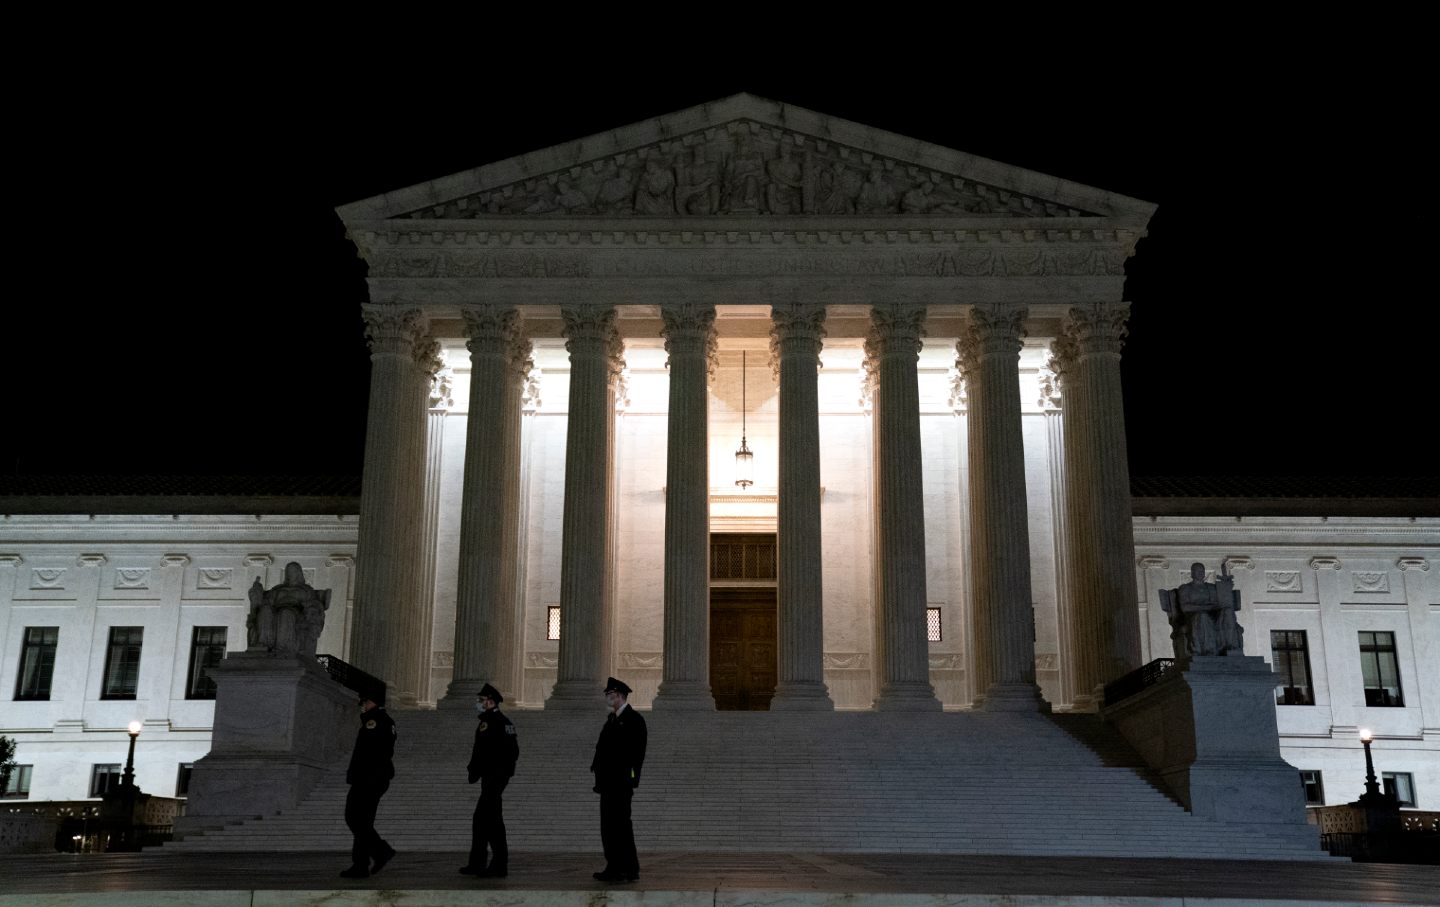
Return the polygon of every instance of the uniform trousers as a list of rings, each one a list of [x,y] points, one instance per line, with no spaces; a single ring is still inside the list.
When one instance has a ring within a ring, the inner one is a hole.
[[[509,778],[496,776],[481,778],[481,792],[472,820],[472,843],[468,865],[477,868],[486,867],[487,844],[493,856],[490,868],[506,869],[508,865],[508,850],[503,815],[502,796]]]
[[[613,791],[602,791],[600,795],[600,812],[602,844],[606,863],[605,871],[630,876],[639,876],[638,857],[635,846],[631,816],[633,790],[626,788]]]
[[[393,850],[379,835],[374,826],[379,800],[388,789],[389,780],[376,782],[352,784],[346,799],[345,822],[354,836],[352,851],[352,866],[369,868],[371,859],[389,855]]]

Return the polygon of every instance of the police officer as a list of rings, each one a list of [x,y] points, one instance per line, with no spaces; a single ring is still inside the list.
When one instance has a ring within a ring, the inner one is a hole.
[[[611,711],[600,734],[591,767],[595,777],[594,789],[600,796],[601,835],[606,863],[605,869],[592,875],[596,880],[609,882],[636,881],[640,876],[631,820],[631,801],[634,789],[638,788],[647,742],[646,721],[628,704],[629,686],[610,676],[605,689],[606,702]]]
[[[481,780],[481,793],[473,815],[471,847],[468,864],[460,868],[461,873],[486,877],[505,877],[508,872],[508,851],[502,806],[502,793],[514,773],[519,751],[516,730],[510,719],[501,713],[498,707],[504,698],[496,688],[487,682],[477,696],[476,712],[479,719],[468,769],[469,784]],[[491,862],[486,866],[487,843],[492,854]]]
[[[394,722],[384,710],[385,689],[381,686],[360,696],[361,724],[345,779],[350,786],[345,808],[345,821],[354,836],[351,866],[339,874],[344,878],[363,878],[379,872],[397,853],[375,831],[374,822],[379,802],[394,776],[393,753],[397,734]]]

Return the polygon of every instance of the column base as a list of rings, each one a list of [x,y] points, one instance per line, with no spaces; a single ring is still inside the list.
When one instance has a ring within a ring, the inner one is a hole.
[[[769,707],[771,711],[834,711],[834,704],[829,695],[827,686],[822,682],[783,682],[778,685]]]
[[[553,688],[550,696],[545,700],[544,708],[548,710],[579,711],[605,711],[605,704],[603,692],[606,683],[602,678],[594,680],[576,680],[558,681]]]
[[[898,683],[884,686],[879,696],[874,700],[873,707],[875,711],[942,711],[942,704],[935,695],[930,683]]]
[[[657,711],[715,711],[715,702],[708,683],[703,681],[661,681],[651,707]]]
[[[444,696],[437,701],[436,708],[443,711],[472,709],[481,688],[485,685],[485,681],[477,680],[457,680],[450,683]],[[505,691],[501,690],[503,696]]]
[[[1103,705],[1104,699],[1103,684],[1088,692],[1078,693],[1072,698],[1071,711],[1078,712],[1095,713],[1099,711]]]
[[[986,693],[983,709],[987,712],[1021,712],[1046,713],[1050,711],[1049,703],[1044,701],[1037,686],[1031,683],[994,683]]]

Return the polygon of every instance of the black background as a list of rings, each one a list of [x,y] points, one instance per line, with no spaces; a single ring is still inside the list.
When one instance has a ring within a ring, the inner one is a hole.
[[[1056,62],[992,69],[937,64],[933,72],[835,70],[794,75],[641,77],[645,69],[571,68],[567,77],[516,63],[438,68],[421,59],[313,67],[270,64],[263,53],[211,65],[200,52],[180,66],[163,59],[89,67],[84,83],[28,84],[17,94],[18,151],[11,197],[12,243],[0,365],[8,408],[0,472],[15,474],[359,474],[369,367],[359,314],[365,273],[333,210],[335,206],[744,91],[1153,202],[1160,208],[1127,268],[1132,314],[1123,362],[1131,468],[1134,475],[1425,475],[1438,473],[1425,441],[1435,422],[1437,314],[1430,282],[1430,147],[1421,141],[1421,86],[1400,62],[1382,71],[1329,61],[1168,61],[1160,46],[1142,63]]]

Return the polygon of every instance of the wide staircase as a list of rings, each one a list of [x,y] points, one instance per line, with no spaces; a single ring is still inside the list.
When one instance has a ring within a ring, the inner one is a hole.
[[[1312,828],[1277,829],[1220,823],[1192,816],[1160,789],[1119,735],[1094,716],[967,712],[917,715],[882,713],[648,712],[649,748],[633,811],[638,848],[643,852],[890,852],[1184,857],[1239,859],[1327,859]],[[518,771],[505,793],[505,817],[512,851],[598,852],[598,803],[587,767],[605,714],[508,711],[517,726],[521,749]],[[397,775],[379,809],[376,828],[399,852],[467,851],[471,816],[479,788],[467,784],[466,771],[476,718],[466,710],[394,712],[400,734],[395,757]],[[342,818],[347,789],[341,769],[292,810],[165,845],[179,851],[347,851],[351,841]]]

